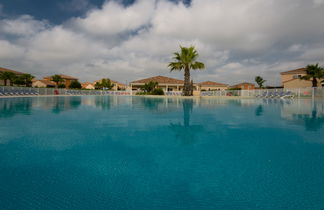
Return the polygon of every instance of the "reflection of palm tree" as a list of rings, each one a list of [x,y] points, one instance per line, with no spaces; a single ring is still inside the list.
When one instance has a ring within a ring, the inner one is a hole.
[[[58,114],[63,111],[66,110],[73,109],[77,109],[81,104],[81,97],[66,97],[62,98],[58,97],[55,97],[54,100],[53,105],[52,112]]]
[[[306,130],[313,131],[318,131],[324,124],[324,115],[319,115],[316,109],[316,108],[312,111],[311,115],[300,115],[299,118],[302,118],[304,121]]]
[[[256,108],[255,113],[255,115],[258,116],[262,116],[263,114],[263,107],[264,106],[260,105]]]
[[[181,139],[184,144],[189,144],[194,142],[195,140],[195,135],[200,132],[203,131],[203,126],[199,125],[190,125],[190,116],[192,112],[193,108],[193,100],[189,99],[184,99],[183,102],[183,125],[180,123],[171,123],[170,126],[171,130],[172,130],[176,133],[176,137],[180,139]]]
[[[96,97],[95,99],[95,103],[96,107],[99,107],[104,110],[108,110],[111,109],[113,97]]]

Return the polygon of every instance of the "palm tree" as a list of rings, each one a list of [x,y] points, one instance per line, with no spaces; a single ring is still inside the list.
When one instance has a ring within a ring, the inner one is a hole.
[[[58,87],[59,83],[64,81],[64,79],[59,75],[55,75],[51,77],[51,81],[55,82],[56,83],[56,87]]]
[[[260,76],[256,76],[258,77],[255,77],[255,81],[259,86],[261,89],[263,87],[263,83],[267,81],[265,80]]]
[[[26,87],[30,87],[32,83],[32,81],[35,77],[33,75],[29,74],[23,74],[18,77],[23,81],[24,85],[26,85]]]
[[[306,68],[306,75],[301,77],[301,79],[306,80],[312,80],[312,87],[317,87],[318,85],[318,79],[324,78],[324,71],[323,67],[320,67],[318,63],[317,64],[313,65],[315,64],[307,65]]]
[[[12,72],[4,72],[0,73],[0,79],[4,81],[4,85],[7,86],[7,82],[8,80],[10,81],[10,85],[13,85],[13,81],[15,80],[16,76],[16,74]]]
[[[173,58],[174,62],[170,62],[168,66],[171,70],[171,71],[175,71],[175,70],[179,71],[184,70],[184,87],[183,92],[184,96],[191,96],[192,94],[192,85],[190,82],[190,71],[191,69],[195,70],[200,69],[204,69],[205,67],[204,63],[196,61],[199,55],[193,46],[189,47],[190,48],[180,46],[181,52],[175,52]]]

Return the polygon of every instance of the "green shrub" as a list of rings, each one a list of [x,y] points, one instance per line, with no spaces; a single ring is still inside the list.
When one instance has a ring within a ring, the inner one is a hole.
[[[150,94],[155,95],[164,95],[164,92],[162,88],[156,88],[152,91],[151,92]]]
[[[65,84],[60,84],[59,83],[58,88],[66,88]]]
[[[74,89],[81,89],[82,86],[81,83],[76,80],[73,80],[70,85],[69,88]]]

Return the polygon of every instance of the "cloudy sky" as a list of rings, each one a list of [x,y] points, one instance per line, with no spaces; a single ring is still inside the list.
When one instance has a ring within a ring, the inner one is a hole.
[[[187,46],[194,45],[200,54],[199,60],[206,64],[206,70],[192,73],[195,82],[209,80],[233,84],[237,82],[248,81],[253,82],[255,76],[260,75],[266,79],[268,85],[280,85],[279,72],[299,68],[311,63],[319,63],[324,66],[324,0],[180,0],[24,0],[0,0],[0,66],[34,74],[39,78],[51,74],[62,73],[78,77],[82,81],[92,81],[103,77],[107,77],[123,82],[158,75],[182,78],[182,72],[169,72],[167,65],[171,60],[172,52],[179,51],[179,45]]]

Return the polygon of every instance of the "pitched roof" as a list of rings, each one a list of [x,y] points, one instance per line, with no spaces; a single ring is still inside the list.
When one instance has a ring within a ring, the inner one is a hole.
[[[221,83],[219,83],[210,81],[207,81],[199,83],[200,86],[218,86],[219,88],[219,86],[223,87],[227,87],[229,85]]]
[[[106,78],[108,79],[112,82],[110,83],[116,84],[122,86],[126,86],[126,85],[117,81],[109,79],[110,78]],[[94,84],[95,85],[97,83],[102,81],[102,79],[94,81],[93,85]]]
[[[55,84],[57,83],[47,80],[37,80],[33,82],[35,82],[39,81],[40,82],[41,82],[46,85],[53,86],[57,85]]]
[[[57,74],[60,76],[61,76],[62,79],[71,80],[77,80],[79,79],[71,76],[70,76],[62,74]],[[52,76],[44,77],[44,78],[48,79],[52,77],[53,76],[54,76],[53,74]]]
[[[282,75],[297,74],[305,74],[306,72],[306,68],[301,68],[299,69],[291,70],[289,71],[279,73]]]
[[[242,83],[237,84],[231,86],[233,87],[236,86],[246,85],[244,84],[251,85],[255,85],[255,84],[247,82],[244,82]]]
[[[87,87],[89,85],[95,86],[95,84],[93,83],[87,82],[85,82],[81,84],[83,88]]]
[[[0,72],[11,72],[17,74],[24,74],[24,73],[9,69],[0,67]]]
[[[180,80],[168,77],[162,76],[154,76],[156,77],[145,78],[147,79],[137,80],[130,83],[147,83],[153,81],[153,82],[157,82],[161,84],[161,83],[164,84],[184,84],[184,81],[182,80]]]

